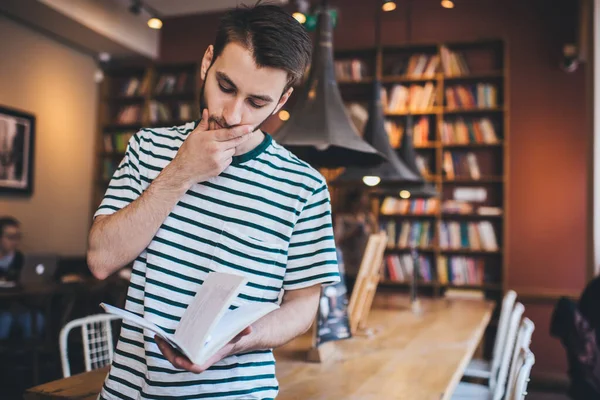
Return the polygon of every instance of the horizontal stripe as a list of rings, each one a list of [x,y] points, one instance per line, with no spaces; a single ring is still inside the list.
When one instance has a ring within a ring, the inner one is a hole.
[[[269,213],[257,210],[253,208],[240,205],[233,203],[220,200],[211,196],[201,194],[190,190],[187,194],[196,198],[226,207],[230,209],[234,209],[238,210],[243,211],[249,214],[255,214],[264,218],[272,220],[281,224],[289,227],[293,227],[293,223],[284,219],[275,216]]]
[[[312,175],[305,172],[295,170],[283,167],[279,167],[268,161],[258,158],[255,160],[270,167],[276,170],[286,172],[297,175],[306,177],[320,184],[321,180]]]
[[[210,226],[194,220],[184,217],[173,212],[168,216],[195,226],[224,236],[237,241],[245,245],[245,246],[253,248],[257,250],[269,252],[278,253],[284,255],[288,253],[283,249],[262,246],[258,244],[244,240],[244,239],[233,235],[228,232],[215,227]],[[195,235],[194,238],[198,238]]]
[[[313,190],[308,186],[302,183],[294,181],[284,178],[278,177],[245,165],[239,165],[238,167],[267,178],[271,180],[302,188],[312,193]]]
[[[325,248],[309,253],[300,254],[294,255],[290,255],[288,259],[289,261],[313,257],[320,254],[331,253],[335,253],[336,249],[333,247],[327,247],[329,248]]]
[[[238,196],[251,199],[256,200],[269,205],[283,210],[289,212],[299,215],[300,211],[277,202],[269,200],[261,196],[255,195],[250,193],[232,189],[209,182],[204,182],[203,185],[214,189]]]
[[[268,190],[276,194],[287,197],[293,200],[296,200],[304,204],[307,200],[302,197],[295,194],[280,190],[273,187],[269,186],[233,175],[228,173],[224,172],[219,176],[229,179],[242,183],[248,184],[249,185],[258,187],[262,189]]]
[[[334,236],[330,235],[326,235],[328,236],[323,236],[319,238],[307,241],[292,243],[291,242],[289,246],[290,248],[295,247],[300,247],[312,245],[325,241],[334,240]]]
[[[312,233],[326,228],[332,228],[332,224],[331,223],[327,223],[313,228],[302,229],[294,232],[295,235],[299,235],[308,233]]]
[[[246,395],[262,391],[278,390],[280,388],[277,386],[264,386],[250,389],[230,391],[213,393],[206,393],[191,395],[176,395],[172,396],[160,395],[153,395],[146,392],[142,392],[142,396],[151,399],[169,399],[186,400],[197,399],[214,398],[230,396],[237,396]]]
[[[322,260],[309,265],[304,265],[294,268],[288,268],[287,273],[295,273],[301,271],[303,271],[322,266],[329,265],[338,265],[338,261],[336,260]]]
[[[297,221],[297,224],[300,224],[305,223],[309,221],[321,219],[330,215],[330,211],[325,211],[323,213],[308,217],[302,218]]]
[[[181,201],[177,204],[182,207],[214,218],[223,220],[227,222],[232,222],[237,224],[254,228],[263,232],[287,241],[288,237],[282,233],[265,227],[261,225],[241,219],[222,215],[215,213],[209,211],[198,207],[193,206]]]
[[[315,282],[323,278],[336,277],[340,278],[339,277],[339,273],[337,272],[331,272],[322,274],[316,275],[314,275],[299,279],[294,280],[290,280],[284,281],[284,286],[289,285],[296,285],[302,283],[310,282],[315,281]]]
[[[113,396],[115,396],[120,399],[127,400],[136,400],[135,398],[129,397],[117,392],[109,387],[108,387],[106,383],[103,386],[104,390],[109,393]]]
[[[285,268],[286,264],[277,262],[271,259],[267,259],[259,257],[243,252],[231,248],[220,242],[215,243],[215,242],[209,240],[175,228],[173,228],[163,223],[162,229],[169,231],[187,238],[192,239],[200,243],[204,243],[212,247],[216,247],[220,249],[236,256],[257,262],[268,264],[274,264],[281,268]],[[242,240],[232,235],[226,235],[230,237],[235,241]],[[248,243],[247,241],[243,241],[244,243]],[[200,255],[204,256],[204,252]],[[265,248],[264,245],[260,247]]]

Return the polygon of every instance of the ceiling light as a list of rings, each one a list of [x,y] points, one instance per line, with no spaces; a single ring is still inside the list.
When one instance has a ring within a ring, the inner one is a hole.
[[[454,2],[451,0],[442,0],[441,3],[442,7],[447,8],[449,9],[454,8]]]
[[[300,12],[295,12],[291,15],[301,24],[304,24],[306,21],[306,15]]]
[[[163,24],[162,20],[156,17],[153,17],[149,19],[147,23],[150,28],[155,29],[161,29]]]
[[[285,121],[289,120],[290,116],[289,112],[285,110],[281,110],[278,114],[280,120]]]
[[[375,186],[379,184],[381,180],[380,177],[376,176],[364,176],[363,179],[364,184],[368,186]]]
[[[410,191],[406,190],[402,190],[399,192],[399,196],[403,199],[406,199],[410,198]]]
[[[396,3],[393,1],[384,1],[383,5],[382,6],[382,10],[386,12],[392,11],[396,9]]]

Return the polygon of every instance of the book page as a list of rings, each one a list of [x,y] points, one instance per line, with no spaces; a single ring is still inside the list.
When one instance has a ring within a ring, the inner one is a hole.
[[[244,329],[267,314],[280,307],[275,303],[249,303],[241,306],[234,310],[228,310],[222,317],[211,333],[212,338],[206,345],[201,354],[201,359],[206,360],[217,352]]]
[[[182,345],[191,361],[198,364],[202,362],[199,357],[213,328],[218,322],[247,281],[244,276],[224,273],[210,272],[184,313],[174,335],[175,340]]]
[[[171,335],[167,333],[159,327],[151,322],[135,314],[125,310],[103,303],[99,304],[107,313],[115,315],[119,317],[124,320],[143,328],[147,329],[155,333],[166,341],[174,347],[177,348],[183,352],[181,345],[177,343],[176,339]]]

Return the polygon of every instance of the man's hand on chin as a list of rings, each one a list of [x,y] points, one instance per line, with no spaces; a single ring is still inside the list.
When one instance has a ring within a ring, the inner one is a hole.
[[[195,364],[182,354],[158,336],[155,336],[155,340],[162,353],[174,367],[198,374],[203,372],[216,363],[228,356],[233,354],[235,344],[245,336],[250,334],[252,331],[252,327],[247,327],[208,360],[202,365]]]

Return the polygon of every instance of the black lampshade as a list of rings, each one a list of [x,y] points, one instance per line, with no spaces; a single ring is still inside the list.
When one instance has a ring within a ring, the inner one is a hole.
[[[364,139],[387,158],[387,161],[375,167],[366,168],[358,166],[350,166],[333,182],[338,184],[347,183],[362,183],[363,177],[368,176],[376,176],[380,178],[382,183],[405,183],[410,182],[417,183],[424,182],[423,177],[416,171],[411,170],[399,156],[395,150],[391,147],[387,133],[385,129],[384,116],[381,100],[381,91],[382,87],[380,81],[375,79],[372,85],[372,91],[369,104],[369,115],[364,132]]]
[[[290,118],[278,131],[274,136],[276,140],[300,158],[316,167],[335,168],[353,165],[366,167],[379,165],[387,159],[379,151],[362,139],[347,113],[336,82],[334,71],[332,41],[332,24],[331,17],[325,6],[319,13],[317,32],[311,67],[308,79],[294,107],[290,112]]]
[[[416,153],[414,147],[413,131],[414,127],[412,114],[407,117],[407,126],[401,140],[400,153],[402,159],[410,170],[421,177],[422,183],[415,185],[405,187],[404,189],[410,192],[411,197],[416,197],[425,198],[437,196],[439,193],[431,183],[425,181],[417,165],[416,158]]]

